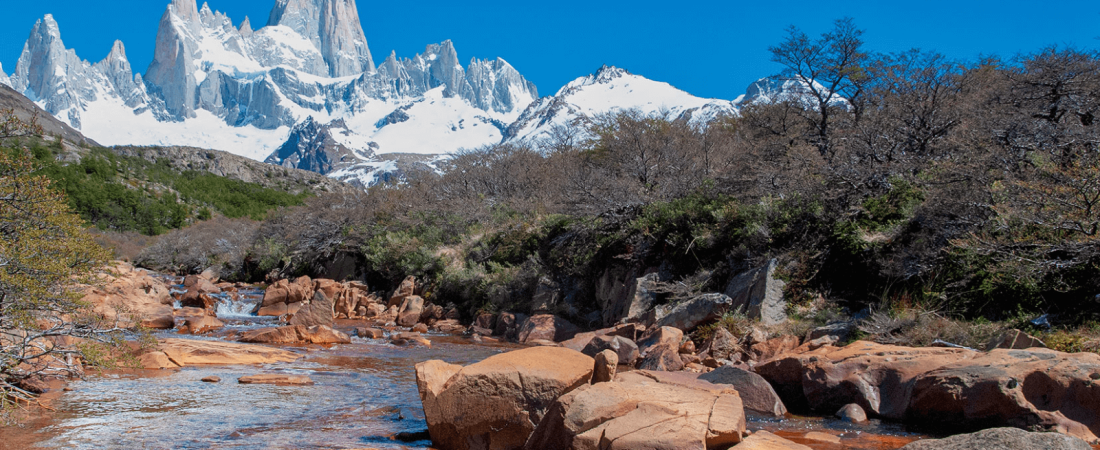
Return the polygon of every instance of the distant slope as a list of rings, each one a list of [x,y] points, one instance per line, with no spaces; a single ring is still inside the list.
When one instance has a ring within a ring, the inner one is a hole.
[[[6,85],[0,84],[0,110],[12,110],[21,120],[30,121],[33,117],[48,135],[60,136],[64,140],[76,145],[91,146],[99,146],[96,142],[89,139],[73,128],[42,109],[36,104],[21,94]]]

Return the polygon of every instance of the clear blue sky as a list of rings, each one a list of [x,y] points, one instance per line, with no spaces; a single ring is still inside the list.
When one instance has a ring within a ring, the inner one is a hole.
[[[1005,1],[927,0],[919,2],[875,1],[687,1],[563,0],[544,2],[487,0],[476,2],[421,0],[410,6],[410,2],[357,0],[368,43],[378,63],[394,49],[400,57],[412,57],[428,44],[452,39],[464,64],[471,58],[503,57],[539,87],[540,95],[550,95],[570,80],[593,72],[602,64],[616,65],[652,79],[664,81],[698,96],[734,99],[755,79],[775,73],[780,69],[769,61],[768,47],[782,41],[787,25],[796,25],[814,36],[828,29],[834,19],[849,16],[864,30],[868,49],[887,53],[916,47],[937,51],[957,59],[973,59],[982,54],[1012,55],[1033,52],[1051,44],[1100,49],[1100,0],[1067,0],[1045,4],[1035,1]],[[115,38],[123,40],[135,69],[143,74],[152,57],[158,23],[169,0],[116,0],[112,1],[64,0],[28,1],[4,0],[4,14],[0,15],[0,62],[10,75],[34,22],[48,12],[58,20],[66,47],[75,49],[80,57],[94,62],[106,56]],[[248,15],[256,29],[263,25],[275,0],[211,0],[210,8],[228,13],[237,25]]]

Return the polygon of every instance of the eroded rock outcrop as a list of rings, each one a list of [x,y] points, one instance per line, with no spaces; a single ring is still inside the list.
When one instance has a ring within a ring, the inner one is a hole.
[[[777,358],[756,367],[756,371],[773,385],[787,406],[798,409],[810,408],[825,413],[831,413],[850,403],[858,404],[870,414],[897,420],[903,419],[908,408],[912,384],[916,377],[942,366],[976,356],[977,352],[960,349],[938,348],[917,348],[883,345],[865,341],[858,341],[842,348],[827,346],[811,351]]]
[[[992,426],[1011,426],[1030,429],[1041,428],[1074,436],[1095,443],[1100,429],[1100,355],[1092,353],[1065,353],[1044,349],[1033,348],[1025,350],[998,349],[967,359],[947,364],[921,374],[913,383],[911,399],[906,417],[910,421],[934,424],[956,430]]]
[[[93,312],[109,323],[124,328],[130,328],[139,325],[157,329],[170,329],[174,327],[173,302],[169,286],[162,281],[153,277],[146,271],[138,269],[127,263],[117,262],[101,275],[102,287],[87,288],[83,299],[92,306]]]

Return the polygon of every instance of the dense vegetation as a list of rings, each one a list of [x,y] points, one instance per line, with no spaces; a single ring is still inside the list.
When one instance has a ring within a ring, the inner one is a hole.
[[[148,235],[158,235],[168,230],[181,228],[197,221],[208,220],[216,213],[231,218],[247,217],[260,221],[273,208],[300,205],[307,194],[295,195],[257,185],[197,171],[180,171],[172,169],[166,161],[150,162],[142,158],[121,156],[105,148],[82,149],[78,162],[67,161],[60,141],[49,142],[38,137],[7,143],[5,151],[11,152],[22,147],[29,148],[40,167],[39,171],[54,182],[53,186],[65,193],[72,208],[88,223],[100,229],[120,232],[133,231]]]
[[[524,309],[539,283],[559,285],[563,296],[555,311],[584,323],[599,306],[600,279],[659,272],[667,299],[721,289],[731,276],[778,257],[790,298],[801,304],[828,302],[848,310],[921,308],[945,315],[1000,320],[1050,313],[1074,321],[1091,320],[1100,310],[1100,255],[1097,251],[1100,216],[1100,54],[1056,47],[1009,60],[953,61],[930,51],[878,54],[866,51],[853,22],[841,19],[831,31],[814,39],[793,28],[786,40],[770,50],[787,78],[806,85],[804,93],[746,106],[738,115],[703,124],[681,117],[623,112],[560,127],[532,146],[499,145],[456,154],[442,173],[411,173],[403,184],[376,186],[366,194],[321,196],[255,224],[239,224],[238,246],[182,258],[181,243],[212,242],[216,234],[200,226],[179,232],[144,252],[145,264],[195,270],[212,261],[228,276],[243,278],[304,274],[362,278],[385,290],[409,273],[428,281],[430,301],[459,304],[469,315],[479,310]]]

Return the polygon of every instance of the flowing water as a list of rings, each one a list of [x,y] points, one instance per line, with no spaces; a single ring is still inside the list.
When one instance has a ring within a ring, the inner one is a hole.
[[[458,364],[469,364],[518,347],[506,344],[476,344],[460,336],[429,335],[433,347],[395,346],[386,341],[354,338],[352,343],[328,348],[317,346],[284,346],[303,355],[299,361],[262,366],[189,367],[173,370],[118,371],[89,375],[86,380],[71,382],[65,392],[52,392],[48,397],[54,410],[47,419],[30,422],[28,429],[0,428],[0,448],[72,448],[85,449],[178,448],[182,449],[353,448],[429,448],[431,442],[423,439],[426,426],[415,384],[414,364],[436,358]],[[894,449],[920,437],[899,427],[876,422],[862,426],[829,419],[794,417],[781,420],[750,417],[749,430],[767,430],[817,449],[859,448],[864,449]],[[245,291],[220,299],[219,316],[229,324],[223,335],[244,329],[277,325],[271,318],[256,318],[248,313],[263,292]],[[312,386],[238,385],[238,377],[260,373],[285,373],[307,375],[316,383]],[[840,444],[805,439],[810,430],[841,437]],[[348,333],[362,322],[338,321],[337,328]],[[411,441],[394,439],[400,432],[413,434]],[[203,383],[202,377],[219,376],[220,383]],[[181,336],[166,332],[158,337],[217,338]]]

